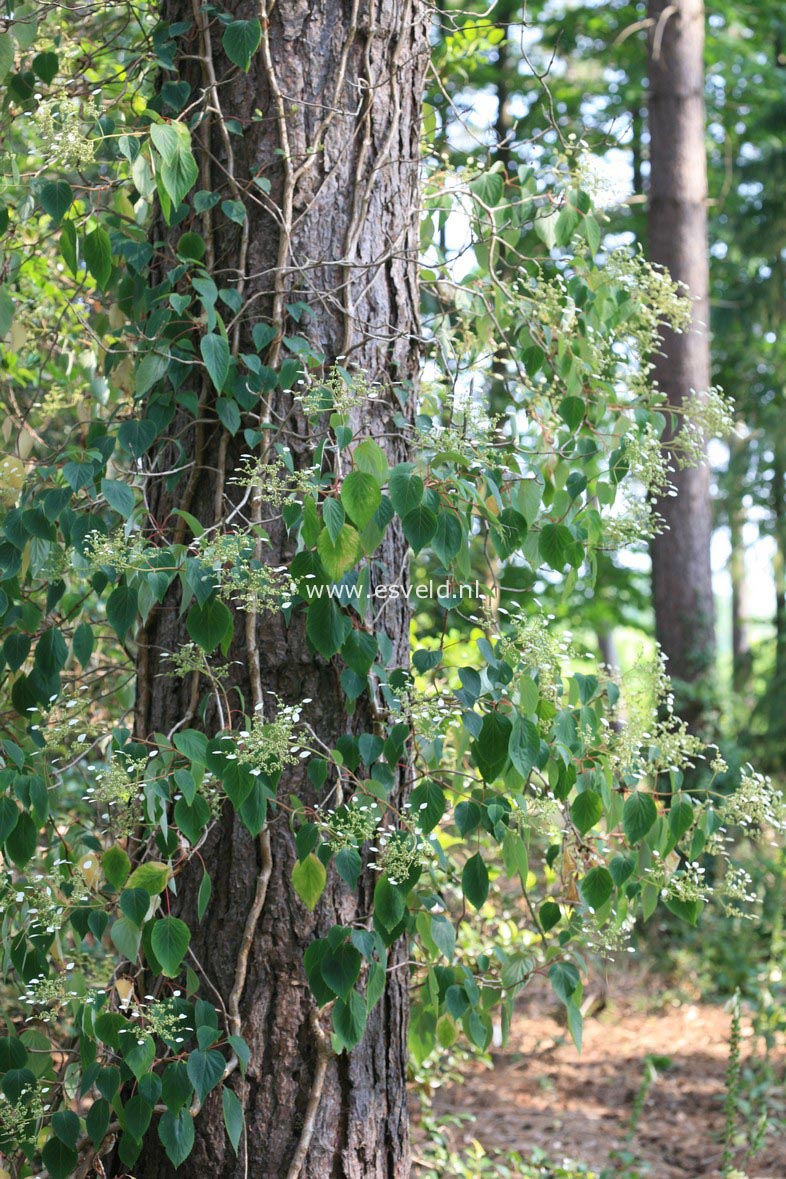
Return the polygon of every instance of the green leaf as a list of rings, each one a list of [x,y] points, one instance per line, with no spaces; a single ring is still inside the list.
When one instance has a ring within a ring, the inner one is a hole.
[[[326,884],[326,869],[316,855],[310,853],[303,862],[297,860],[292,871],[292,884],[297,894],[311,913],[313,911],[323,892]]]
[[[159,1138],[172,1165],[177,1168],[184,1162],[192,1150],[194,1142],[194,1126],[193,1119],[188,1109],[183,1108],[176,1116],[168,1109],[161,1117],[158,1127]]]
[[[222,335],[215,333],[209,333],[202,336],[200,340],[200,352],[212,383],[217,391],[221,392],[228,376],[230,364],[230,351],[227,339]]]
[[[487,899],[489,891],[489,880],[488,871],[480,853],[475,853],[465,864],[462,872],[461,881],[463,894],[476,909],[480,909]]]
[[[360,530],[368,524],[375,514],[381,502],[381,492],[379,484],[374,475],[360,471],[352,471],[345,479],[342,485],[340,493],[341,501],[347,513]]]
[[[122,581],[112,592],[106,604],[106,610],[107,618],[120,640],[124,639],[128,631],[136,619],[138,612],[138,591],[133,587]]]
[[[591,829],[600,819],[603,813],[603,804],[600,794],[591,790],[586,790],[577,796],[571,805],[570,812],[573,823],[582,835]]]
[[[163,974],[169,977],[175,977],[178,973],[183,959],[190,943],[190,932],[187,925],[180,919],[172,916],[168,916],[155,921],[152,929],[151,942],[153,951],[161,966]]]
[[[186,628],[191,638],[209,654],[220,644],[224,645],[233,635],[233,617],[227,606],[217,598],[211,598],[204,605],[194,604],[189,611],[186,621]]]
[[[216,411],[220,420],[229,433],[234,436],[239,430],[241,426],[241,416],[239,406],[235,400],[227,397],[219,397],[216,402]]]
[[[363,554],[360,538],[354,527],[344,524],[333,541],[327,527],[322,530],[317,541],[317,550],[324,569],[332,581],[337,581],[359,561]]]
[[[435,781],[425,780],[414,789],[410,797],[411,812],[415,821],[422,831],[427,834],[433,830],[440,821],[445,811],[445,798],[444,791]]]
[[[205,870],[201,880],[197,898],[197,918],[201,922],[208,906],[212,892],[212,881],[209,873]]]
[[[449,962],[452,962],[455,951],[456,941],[456,931],[451,921],[442,915],[436,915],[431,918],[430,929],[430,935],[436,946]]]
[[[57,54],[52,51],[45,51],[36,55],[32,61],[32,67],[34,72],[45,84],[49,85],[54,79],[57,73],[59,65],[59,59]]]
[[[673,839],[677,843],[690,828],[693,822],[694,814],[692,804],[684,798],[673,801],[668,813],[668,826]]]
[[[78,1161],[78,1156],[76,1150],[64,1143],[58,1137],[51,1137],[42,1150],[42,1161],[52,1179],[67,1179],[75,1171]]]
[[[37,828],[35,823],[28,812],[24,811],[19,814],[16,823],[5,841],[5,848],[8,856],[18,869],[22,869],[27,864],[34,854],[37,842]]]
[[[355,447],[352,455],[355,466],[358,471],[368,474],[374,477],[380,487],[385,484],[388,474],[388,463],[386,455],[379,445],[372,439],[365,439]]]
[[[561,524],[545,524],[542,529],[539,538],[539,551],[544,561],[554,570],[561,572],[568,561],[574,542],[574,538],[568,527]]]
[[[641,791],[634,791],[625,802],[623,810],[623,825],[626,837],[632,843],[636,843],[645,837],[657,819],[657,807],[651,796]]]
[[[259,19],[251,20],[236,20],[229,23],[226,28],[222,40],[223,47],[228,59],[247,73],[251,62],[261,43],[262,29]]]
[[[225,1085],[222,1090],[222,1108],[225,1128],[235,1153],[237,1155],[244,1119],[242,1106],[234,1091]]]
[[[142,927],[150,905],[150,895],[145,888],[126,888],[121,892],[118,903],[123,914],[139,928]]]
[[[398,465],[390,472],[389,483],[389,489],[390,499],[396,512],[402,518],[417,507],[423,499],[424,489],[423,480],[412,472],[412,464],[404,463]]]
[[[113,922],[110,932],[112,942],[122,957],[132,963],[136,961],[140,948],[142,933],[138,925],[124,915]]]
[[[526,779],[532,770],[538,755],[540,747],[540,737],[537,727],[528,719],[517,714],[514,718],[512,730],[510,736],[508,750],[511,762],[518,772]]]
[[[421,503],[402,517],[402,526],[406,539],[416,554],[422,550],[435,536],[438,525],[438,517],[426,504]]]
[[[137,1093],[126,1102],[123,1110],[126,1133],[130,1135],[135,1141],[140,1142],[147,1130],[152,1117],[153,1107],[141,1094]]]
[[[184,798],[178,799],[174,808],[174,819],[178,828],[191,844],[196,844],[206,828],[211,818],[210,806],[202,796],[196,796],[190,805]]]
[[[20,814],[19,808],[12,798],[3,795],[0,799],[0,844],[4,843],[16,826],[18,822]]]
[[[221,208],[226,217],[237,224],[243,224],[246,218],[246,208],[242,201],[238,200],[225,200],[221,202]]]
[[[59,1139],[68,1146],[75,1149],[80,1133],[80,1125],[78,1116],[72,1111],[63,1109],[56,1112],[52,1117],[52,1128]]]
[[[176,209],[198,179],[198,170],[191,147],[191,139],[189,129],[184,123],[176,122],[167,124],[154,124],[151,128],[151,139],[161,158],[162,164],[160,170],[161,181],[166,192]]]
[[[65,181],[57,181],[45,184],[40,191],[39,198],[42,207],[58,226],[73,202],[73,194],[70,184]]]
[[[109,1103],[105,1098],[101,1097],[94,1101],[87,1112],[85,1119],[87,1132],[93,1145],[97,1147],[101,1144],[106,1134],[110,1121],[111,1111]]]
[[[403,919],[406,906],[405,897],[400,889],[391,884],[386,874],[382,874],[377,882],[374,892],[374,912],[376,917],[386,930],[394,930]]]
[[[204,1102],[207,1095],[221,1080],[224,1072],[225,1062],[221,1053],[215,1050],[206,1051],[196,1050],[189,1055],[187,1066],[188,1076],[200,1101]]]
[[[101,290],[105,290],[111,277],[112,269],[110,239],[105,230],[99,226],[86,235],[83,244],[83,252],[85,263],[89,272],[93,277]]]
[[[250,1050],[248,1045],[244,1039],[239,1036],[231,1035],[227,1037],[230,1046],[238,1058],[241,1075],[245,1077],[250,1058]]]
[[[312,600],[308,608],[306,627],[308,638],[319,653],[328,658],[337,653],[347,638],[352,628],[350,620],[341,610],[337,602],[326,595]]]
[[[170,364],[169,354],[152,349],[145,352],[135,370],[135,390],[138,397],[142,397],[165,376]]]
[[[539,919],[544,932],[547,932],[560,922],[561,916],[561,910],[558,904],[551,900],[547,900],[540,906],[539,913]]]
[[[350,943],[345,941],[334,947],[329,947],[323,957],[321,963],[321,971],[323,980],[335,994],[346,1002],[353,987],[359,977],[362,961],[359,951]]]
[[[167,864],[156,861],[148,861],[139,865],[132,873],[127,882],[128,888],[143,888],[151,895],[157,895],[163,891],[166,886],[171,875],[171,869]]]
[[[8,635],[3,646],[3,656],[11,672],[16,672],[24,663],[31,649],[31,641],[29,636],[19,633]]]
[[[322,506],[322,513],[325,525],[330,537],[334,543],[337,539],[345,522],[345,515],[343,507],[340,501],[331,497],[325,500]]]
[[[111,507],[126,519],[131,515],[135,504],[135,497],[133,489],[127,484],[122,482],[104,478],[101,482],[102,493]]]
[[[578,987],[580,980],[578,971],[572,963],[564,962],[553,964],[549,971],[549,980],[556,995],[563,1003],[567,1004]]]
[[[66,641],[58,628],[50,626],[39,639],[35,651],[35,666],[46,675],[55,674],[63,668],[68,658],[68,649]]]
[[[701,902],[697,900],[689,901],[683,900],[673,897],[668,897],[665,901],[666,908],[675,915],[692,926],[696,926],[698,921],[702,906]]]
[[[513,727],[510,719],[497,712],[491,712],[484,716],[479,736],[472,744],[472,753],[476,764],[485,782],[491,784],[502,772],[508,760],[510,739]]]
[[[186,1105],[191,1103],[193,1091],[191,1083],[188,1076],[186,1063],[176,1060],[165,1068],[162,1075],[162,1086],[161,1097],[168,1110],[175,1114]]]
[[[130,860],[126,852],[120,847],[116,845],[107,849],[100,858],[105,878],[114,889],[120,889],[128,878],[130,871]]]
[[[554,208],[547,206],[544,210],[540,210],[534,221],[534,228],[537,235],[550,251],[556,243],[557,235],[556,231],[557,229],[558,211]]]
[[[74,633],[72,645],[74,655],[84,670],[88,664],[93,651],[94,643],[94,639],[92,627],[87,623],[81,623],[76,629]]]
[[[346,1003],[340,999],[336,1000],[333,1010],[333,1025],[338,1051],[351,1051],[360,1041],[364,1033],[367,1019],[367,1008],[363,997],[356,991],[352,991]]]
[[[438,516],[437,528],[431,543],[434,551],[444,566],[448,567],[460,551],[464,537],[464,533],[461,522],[454,512],[447,510],[441,510]]]
[[[611,874],[605,867],[599,866],[590,870],[580,883],[580,890],[583,898],[589,907],[596,910],[602,907],[612,894],[614,886]]]
[[[0,82],[4,79],[12,68],[14,64],[15,54],[13,41],[9,33],[5,32],[0,33]]]
[[[205,734],[193,729],[185,729],[175,734],[173,740],[175,747],[191,762],[203,766],[207,765],[208,740]]]

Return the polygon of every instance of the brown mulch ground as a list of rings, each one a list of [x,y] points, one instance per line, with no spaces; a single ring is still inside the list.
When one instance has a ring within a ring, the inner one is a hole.
[[[668,1005],[656,1011],[646,1009],[646,994],[615,993],[601,1014],[586,1020],[582,1055],[578,1055],[551,1003],[542,996],[528,1000],[517,1015],[507,1048],[493,1053],[494,1068],[472,1064],[463,1083],[436,1091],[433,1110],[438,1118],[457,1113],[474,1115],[475,1120],[455,1132],[456,1147],[475,1138],[487,1149],[518,1150],[525,1158],[537,1146],[555,1160],[567,1157],[599,1170],[610,1165],[609,1153],[615,1149],[634,1153],[648,1179],[715,1179],[719,1176],[730,1015],[723,1007],[698,1002]],[[736,1163],[753,1179],[786,1179],[786,1139],[769,1140],[756,1159]],[[647,1053],[670,1057],[671,1063],[651,1086],[635,1137],[626,1142],[631,1110],[642,1080]],[[743,1018],[743,1059],[750,1052],[751,1033]]]

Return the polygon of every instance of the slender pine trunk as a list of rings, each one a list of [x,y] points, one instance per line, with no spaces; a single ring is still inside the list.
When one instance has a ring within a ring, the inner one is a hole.
[[[649,89],[650,175],[648,221],[649,252],[651,261],[667,268],[673,278],[684,284],[694,301],[692,328],[680,334],[663,329],[661,353],[656,357],[654,378],[672,406],[679,407],[692,391],[703,394],[710,385],[710,359],[707,228],[707,184],[703,56],[705,15],[702,0],[649,0]],[[694,726],[699,724],[715,658],[715,632],[710,554],[712,523],[709,468],[706,464],[673,473],[678,495],[656,504],[667,528],[652,543],[653,591],[657,638],[668,659],[668,669],[681,688],[680,711]]]

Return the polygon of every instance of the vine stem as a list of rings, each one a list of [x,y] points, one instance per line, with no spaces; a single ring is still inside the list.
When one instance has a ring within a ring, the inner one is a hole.
[[[316,1064],[302,1129],[299,1141],[286,1175],[286,1179],[298,1179],[310,1145],[314,1130],[329,1060],[331,1054],[328,1040],[320,1025],[317,1010],[311,1009],[310,1022],[317,1048]]]

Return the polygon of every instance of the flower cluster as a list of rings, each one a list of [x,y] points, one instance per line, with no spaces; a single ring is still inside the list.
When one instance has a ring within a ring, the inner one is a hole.
[[[84,134],[83,123],[97,120],[101,112],[93,101],[60,96],[52,99],[39,100],[35,106],[33,117],[42,141],[43,152],[48,158],[49,167],[59,166],[67,170],[73,168],[80,170],[93,163],[95,152],[95,141]]]
[[[566,659],[570,657],[572,634],[566,631],[559,631],[550,624],[554,617],[539,615],[511,617],[512,631],[502,638],[499,653],[510,665],[529,675],[536,672],[539,693],[542,698],[556,703],[562,692],[562,669]]]
[[[318,467],[313,467],[297,471],[291,470],[280,458],[267,462],[249,455],[244,455],[230,482],[241,487],[255,489],[264,502],[273,507],[279,507],[314,491],[315,479],[318,474]]]
[[[94,570],[108,568],[121,572],[132,570],[149,570],[150,548],[140,533],[135,531],[127,535],[123,528],[118,528],[107,536],[96,529],[85,537],[84,550],[87,561]]]
[[[353,798],[348,804],[328,812],[322,823],[324,832],[331,851],[336,852],[349,847],[359,847],[373,838],[377,829],[378,815],[378,808],[369,802]]]
[[[141,787],[147,764],[147,758],[118,757],[110,762],[107,768],[97,773],[95,784],[87,787],[85,796],[86,800],[108,808],[106,815],[119,833],[130,834],[139,821],[143,794]]]
[[[18,1103],[11,1102],[5,1093],[0,1093],[0,1135],[5,1140],[4,1145],[5,1150],[7,1140],[21,1141],[29,1137],[34,1123],[44,1116],[45,1104],[42,1094],[49,1089],[39,1091],[35,1086],[26,1086],[20,1090]]]
[[[260,706],[248,729],[241,730],[237,735],[236,754],[227,756],[235,756],[239,762],[252,767],[252,773],[273,774],[309,755],[296,740],[296,728],[300,720],[302,706],[290,706],[285,704],[276,696],[277,709],[274,719],[266,721],[262,715]]]
[[[639,774],[669,770],[674,767],[692,765],[704,747],[702,741],[690,732],[684,722],[675,716],[671,681],[665,670],[665,656],[658,650],[649,658],[639,655],[632,669],[624,676],[619,706],[611,717],[615,724],[608,726],[612,764],[620,774]]]
[[[37,724],[31,725],[31,730],[40,734],[47,750],[60,750],[73,744],[84,744],[98,732],[90,715],[91,705],[87,695],[76,696],[64,694],[47,715],[46,727],[42,728]],[[82,685],[82,692],[87,692],[87,685]]]
[[[41,1008],[35,1015],[28,1016],[26,1022],[35,1019],[51,1023],[55,1022],[61,1009],[73,998],[78,997],[78,992],[70,987],[70,977],[68,972],[72,969],[73,964],[69,964],[65,972],[49,977],[32,977],[27,984],[27,989],[22,998],[22,1002],[29,1007]]]
[[[688,861],[681,870],[673,874],[661,892],[663,897],[687,903],[703,902],[709,899],[712,891],[705,880],[706,870],[696,861]]]
[[[662,530],[662,519],[652,506],[653,499],[677,495],[671,480],[672,470],[655,431],[650,423],[640,431],[626,435],[621,455],[628,469],[626,478],[622,483],[620,500],[610,512],[604,514],[604,542],[612,547],[621,547],[626,544],[649,539]]]
[[[404,882],[413,870],[423,864],[423,846],[414,834],[404,831],[394,830],[381,836],[378,841],[380,855],[379,868],[387,873],[391,884],[396,885]]]
[[[711,387],[707,392],[701,395],[693,391],[682,407],[684,418],[680,429],[670,444],[670,449],[676,456],[679,467],[685,467],[699,465],[706,461],[706,445],[708,439],[728,437],[733,431],[735,422],[732,403],[719,387]]]
[[[782,792],[774,787],[770,778],[754,770],[749,765],[741,778],[740,784],[736,791],[728,797],[719,809],[725,823],[731,825],[737,825],[743,828],[774,828],[782,831],[786,826],[786,809]]]
[[[344,370],[334,366],[326,382],[311,385],[302,380],[299,384],[305,386],[302,391],[295,394],[295,400],[300,402],[307,417],[314,418],[329,411],[343,416],[371,400],[379,398],[382,392],[381,388],[370,384],[362,374],[358,373],[351,376]]]

